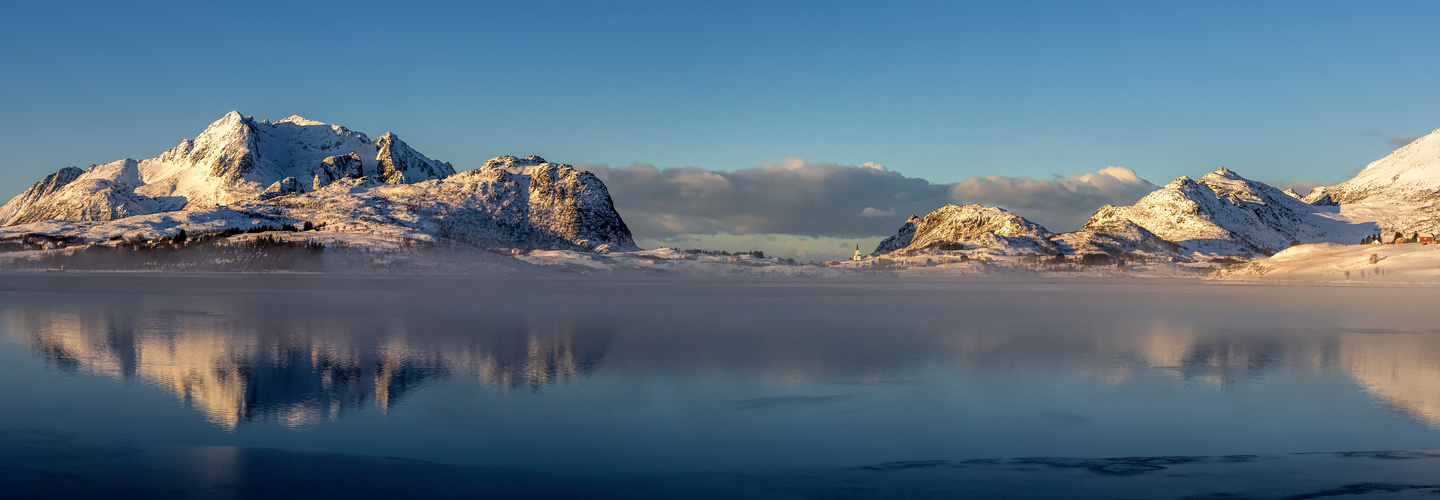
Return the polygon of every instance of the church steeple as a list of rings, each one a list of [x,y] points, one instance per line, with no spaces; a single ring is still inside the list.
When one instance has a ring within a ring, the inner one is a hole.
[[[855,249],[855,253],[854,256],[852,260],[856,261],[860,261],[863,258],[859,248],[857,244]]]

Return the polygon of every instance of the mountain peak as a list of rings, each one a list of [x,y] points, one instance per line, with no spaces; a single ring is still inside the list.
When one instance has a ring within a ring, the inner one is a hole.
[[[1221,167],[1216,170],[1202,177],[1202,179],[1209,177],[1218,177],[1230,179],[1245,179],[1226,167]]]
[[[435,161],[426,157],[411,148],[395,134],[388,132],[376,139],[378,170],[384,181],[393,184],[412,183],[447,177],[456,173],[449,163]]]
[[[1244,186],[1244,188],[1252,190],[1263,184],[1250,180],[1227,168],[1222,167],[1201,177],[1195,182],[1215,189],[1219,186],[1236,186]]]
[[[1189,176],[1181,176],[1162,187],[1161,189],[1151,193],[1162,191],[1193,192],[1202,188],[1202,184],[1198,183]]]
[[[290,116],[273,123],[290,123],[303,126],[329,125],[323,122],[307,119],[299,115],[290,115]]]
[[[230,111],[217,120],[211,123],[202,134],[216,130],[230,129],[250,123],[250,119],[242,115],[237,111]]]
[[[1250,180],[1224,167],[1203,176],[1195,182],[1210,188],[1220,195],[1236,195],[1252,197],[1255,192],[1273,190],[1271,186],[1263,183]]]
[[[519,174],[526,174],[530,168],[548,163],[545,159],[537,155],[532,155],[522,159],[514,156],[505,155],[493,158],[487,161],[481,166],[481,170],[501,170]]]

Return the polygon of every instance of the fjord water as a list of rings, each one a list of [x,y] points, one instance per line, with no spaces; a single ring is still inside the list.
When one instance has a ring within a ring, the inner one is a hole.
[[[37,439],[163,449],[232,450],[338,457],[409,459],[444,467],[486,467],[573,478],[817,470],[872,470],[878,464],[917,464],[1031,457],[1234,456],[1440,447],[1440,332],[1434,307],[1440,291],[1425,288],[1240,286],[1158,281],[738,280],[272,275],[66,274],[0,274],[0,447],[23,447]]]

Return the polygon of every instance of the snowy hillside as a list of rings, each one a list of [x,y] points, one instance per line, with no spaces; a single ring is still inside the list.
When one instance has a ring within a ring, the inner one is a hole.
[[[1139,200],[1135,205],[1122,207],[1107,205],[1097,210],[1085,227],[1109,226],[1129,221],[1166,240],[1180,244],[1187,250],[1212,255],[1273,252],[1289,247],[1293,243],[1355,243],[1366,235],[1378,232],[1378,227],[1373,224],[1353,222],[1340,214],[1338,209],[1309,204],[1266,184],[1246,179],[1227,169],[1222,168],[1196,181],[1184,176]]]
[[[523,160],[509,156],[492,159],[478,169],[435,180],[413,184],[389,185],[370,178],[343,179],[314,192],[278,197],[265,204],[241,205],[254,211],[321,224],[336,232],[371,232],[387,227],[490,248],[526,248],[625,251],[637,249],[627,226],[615,210],[604,184],[589,172],[578,171],[569,165],[550,163],[534,155]]]
[[[1337,185],[1318,187],[1308,195],[1305,200],[1320,204],[1327,202],[1339,203],[1343,214],[1352,220],[1373,221],[1386,231],[1415,232],[1427,233],[1440,231],[1440,129],[1394,151],[1385,157],[1370,164],[1353,178]]]
[[[1269,258],[1261,259],[1217,273],[1213,279],[1237,281],[1282,281],[1316,283],[1356,284],[1440,284],[1440,246],[1415,244],[1351,245],[1325,244],[1311,244],[1292,247]]]
[[[1175,256],[1182,253],[1180,245],[1163,239],[1146,229],[1128,220],[1110,221],[1104,224],[1088,224],[1077,231],[1060,235],[1055,238],[1064,253],[1074,255],[1101,253],[1118,257],[1130,254],[1144,254],[1157,257]]]
[[[66,167],[44,178],[4,205],[0,207],[0,226],[6,225],[7,222],[17,218],[18,212],[23,208],[34,205],[36,201],[58,191],[86,172],[76,167]]]
[[[1106,254],[1120,261],[1141,257],[1167,260],[1184,254],[1180,245],[1165,240],[1146,229],[1128,220],[1094,222],[1075,232],[1055,235],[1038,225],[1003,209],[978,205],[952,205],[941,208],[921,218],[912,215],[896,234],[881,242],[870,256],[895,258],[902,255],[937,254],[993,259],[1001,256]]]
[[[1385,157],[1366,166],[1355,178],[1323,189],[1335,201],[1342,204],[1356,203],[1376,199],[1428,199],[1440,192],[1440,129],[1393,151]]]
[[[1059,252],[1059,247],[1050,240],[1054,235],[1041,226],[1003,209],[975,204],[963,205],[948,204],[921,218],[912,215],[896,234],[880,243],[871,255],[880,255],[900,250],[938,249],[943,250],[958,250],[968,247],[985,247],[1013,254],[1026,253],[1054,254]]]
[[[296,190],[308,191],[348,175],[371,176],[393,184],[411,183],[446,177],[455,172],[451,165],[426,158],[389,133],[372,142],[365,134],[293,115],[277,122],[259,121],[232,111],[206,128],[194,140],[188,139],[155,157],[142,160],[127,159],[96,166],[76,175],[74,167],[61,170],[0,207],[0,225],[23,224],[55,219],[74,221],[100,221],[165,211],[206,208],[249,200],[290,179]]]

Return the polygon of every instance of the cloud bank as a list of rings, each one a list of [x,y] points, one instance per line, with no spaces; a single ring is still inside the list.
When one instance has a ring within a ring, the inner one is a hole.
[[[727,171],[713,171],[692,167],[661,169],[642,162],[624,167],[578,164],[577,168],[591,171],[607,184],[618,209],[637,238],[661,240],[686,235],[794,235],[812,238],[866,239],[893,234],[910,214],[923,215],[947,203],[977,203],[1001,206],[1057,232],[1077,229],[1095,209],[1105,204],[1129,205],[1158,187],[1125,167],[1107,167],[1096,172],[1044,179],[996,176],[972,177],[957,183],[939,184],[920,178],[908,177],[876,164],[846,165],[806,162],[793,158],[777,165]]]
[[[993,175],[982,177],[974,176],[949,186],[950,197],[958,202],[999,206],[1044,226],[1054,232],[1064,232],[1078,229],[1102,204],[1130,205],[1159,187],[1140,177],[1130,168],[1110,166],[1093,173],[1077,174],[1049,179],[1035,179],[1028,177],[1008,177]]]

